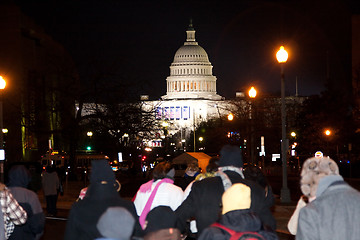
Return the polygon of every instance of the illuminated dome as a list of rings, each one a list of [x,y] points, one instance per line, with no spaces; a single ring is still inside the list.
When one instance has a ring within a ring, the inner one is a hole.
[[[186,62],[202,62],[210,64],[207,53],[206,52],[202,47],[196,44],[197,45],[185,45],[179,48],[175,55],[174,59],[173,64],[177,63]]]
[[[186,32],[187,36],[186,42],[176,52],[172,63],[170,67],[170,76],[166,78],[167,84],[167,95],[163,96],[162,99],[205,99],[220,100],[222,97],[216,94],[216,77],[212,75],[212,69],[213,67],[210,62],[206,51],[200,46],[198,44],[195,39],[195,31],[191,22]]]

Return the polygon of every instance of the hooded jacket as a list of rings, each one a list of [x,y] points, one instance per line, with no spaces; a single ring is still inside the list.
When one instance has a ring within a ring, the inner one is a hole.
[[[134,217],[136,219],[134,233],[135,236],[142,236],[143,232],[139,223],[134,204],[130,201],[121,198],[114,185],[115,181],[115,177],[107,160],[97,160],[92,162],[92,170],[90,180],[90,184],[83,200],[74,203],[70,211],[66,227],[64,240],[79,240],[84,239],[91,240],[103,237],[97,229],[97,223],[102,214],[110,207],[115,207],[117,206],[126,208]]]
[[[256,214],[252,213],[248,208],[243,210],[237,210],[231,211],[223,215],[219,222],[220,224],[237,232],[256,232],[260,234],[267,240],[274,240],[278,239],[277,235],[273,232],[266,231],[262,229],[262,225],[261,221]],[[231,238],[230,234],[226,231],[217,227],[208,227],[203,231],[198,240],[226,240]]]
[[[9,179],[8,187],[13,196],[23,208],[27,212],[28,218],[25,224],[20,226],[16,225],[14,231],[11,235],[9,239],[38,239],[42,236],[44,228],[45,222],[45,217],[38,197],[36,193],[26,188],[31,180],[30,174],[26,167],[22,165],[16,165],[11,168],[8,175]]]

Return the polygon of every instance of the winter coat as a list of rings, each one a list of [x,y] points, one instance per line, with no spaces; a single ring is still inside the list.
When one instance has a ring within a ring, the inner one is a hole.
[[[183,201],[183,192],[181,188],[173,184],[169,183],[161,183],[158,188],[154,199],[151,206],[150,210],[157,206],[169,206],[174,212]],[[135,198],[134,203],[138,216],[140,216],[143,211],[146,204],[153,190],[158,183],[161,179],[153,182],[151,187],[151,191],[145,192],[138,191]]]
[[[186,221],[194,217],[196,220],[197,229],[199,234],[207,227],[217,221],[221,213],[221,198],[224,191],[224,187],[220,177],[210,177],[194,183],[192,187],[189,195],[176,211],[180,223],[179,227],[181,231],[186,231]],[[265,202],[265,193],[263,188],[255,182],[244,179],[237,173],[233,171],[225,171],[232,183],[242,183],[249,186],[251,189],[251,210],[258,214],[264,225],[269,227],[274,230],[276,229],[276,222],[269,208]]]
[[[60,182],[57,174],[54,170],[53,172],[44,172],[43,174],[42,181],[43,191],[45,196],[53,195],[57,195],[60,186]]]
[[[108,207],[113,206],[118,206],[126,208],[133,215],[136,220],[134,232],[134,236],[142,236],[143,232],[139,224],[135,208],[133,203],[120,197],[119,193],[116,190],[112,184],[102,184],[97,182],[95,183],[91,183],[83,200],[74,203],[70,211],[66,227],[64,240],[91,240],[102,237],[96,227],[98,220]]]
[[[355,240],[359,239],[360,233],[359,222],[360,224],[360,193],[345,182],[341,176],[330,175],[322,178],[319,182],[318,188],[316,192],[316,199],[312,201],[300,210],[299,214],[298,227],[296,237],[297,240],[317,240],[340,239]]]
[[[277,240],[278,238],[275,232],[267,231],[263,229],[261,221],[257,215],[253,213],[248,209],[243,210],[237,210],[231,211],[222,216],[219,221],[220,224],[237,232],[256,232],[260,234],[267,240]],[[226,231],[217,227],[212,226],[205,229],[201,234],[197,240],[226,240],[230,239],[231,235]]]
[[[28,218],[24,225],[17,225],[14,230],[9,239],[28,239],[26,240],[38,239],[42,236],[45,224],[45,217],[38,197],[36,193],[30,190],[26,189],[30,181],[30,175],[28,171],[25,166],[21,165],[17,165],[12,167],[9,172],[9,181],[8,185],[10,191],[13,196],[23,208],[27,212]]]

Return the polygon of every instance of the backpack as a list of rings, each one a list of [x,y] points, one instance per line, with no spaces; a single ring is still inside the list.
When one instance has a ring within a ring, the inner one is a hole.
[[[229,240],[265,240],[264,236],[256,232],[247,231],[241,232],[237,232],[219,223],[214,223],[210,226],[215,227],[216,227],[224,230],[230,234],[231,236]]]

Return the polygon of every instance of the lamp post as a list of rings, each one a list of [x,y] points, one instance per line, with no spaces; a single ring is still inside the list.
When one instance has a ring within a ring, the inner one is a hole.
[[[329,143],[332,133],[333,132],[329,129],[325,129],[324,132],[324,134],[326,138],[326,152],[328,153],[325,153],[329,156],[330,156],[330,152]]]
[[[250,138],[251,144],[251,150],[250,154],[252,166],[253,164],[254,166],[255,158],[254,139],[254,126],[252,114],[252,99],[256,99],[255,98],[257,94],[257,93],[256,89],[252,86],[248,92],[248,94],[251,100],[250,101],[250,130],[251,140]]]
[[[199,151],[203,150],[202,143],[202,141],[205,139],[201,136],[198,138],[200,147],[199,146]]]
[[[284,65],[287,61],[288,57],[288,53],[287,52],[284,48],[282,45],[276,54],[277,61],[279,62],[281,69],[281,113],[282,133],[281,148],[283,179],[283,183],[281,191],[281,200],[284,204],[291,201],[290,196],[290,192],[287,185],[287,162],[286,129],[286,118],[285,97],[285,90],[284,69]]]
[[[2,76],[0,76],[0,180],[3,184],[4,182],[4,169],[5,153],[3,143],[3,134],[4,136],[3,129],[3,105],[2,100],[3,102],[2,90],[4,90],[6,85],[6,82]]]

